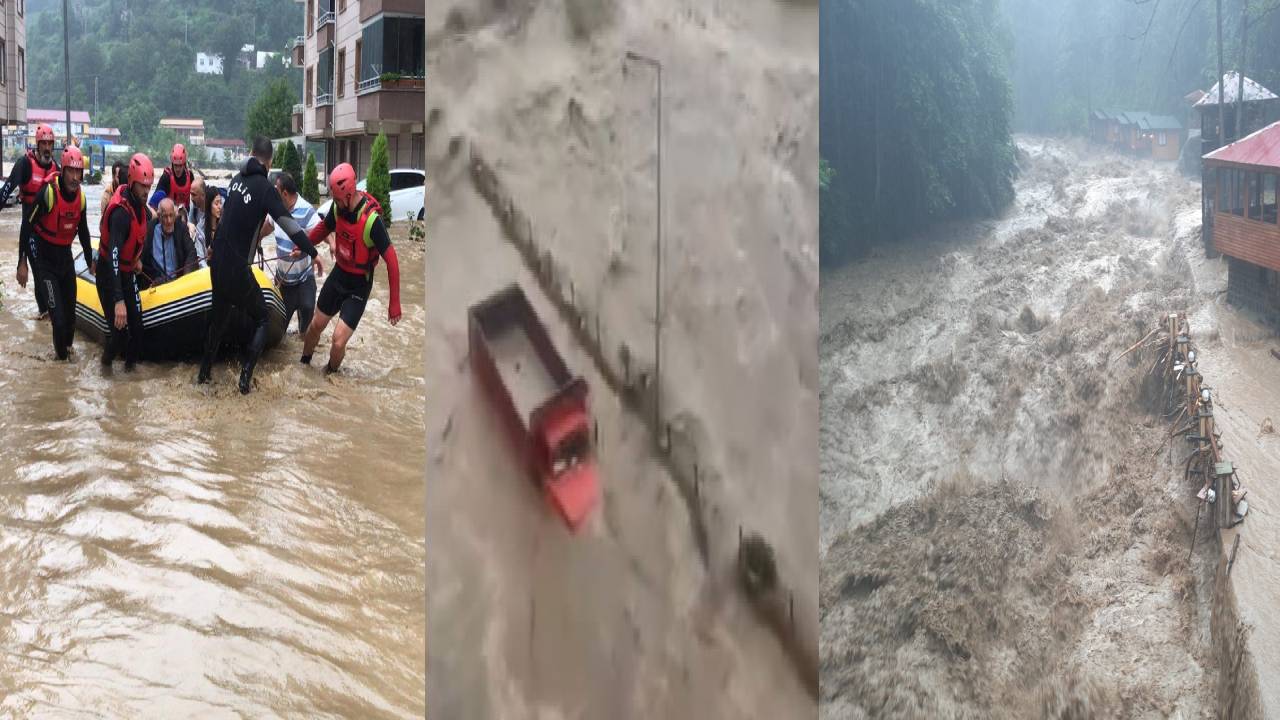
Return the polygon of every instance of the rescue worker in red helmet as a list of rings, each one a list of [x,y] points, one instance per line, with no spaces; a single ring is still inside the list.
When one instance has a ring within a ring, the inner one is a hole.
[[[101,218],[99,252],[97,263],[97,289],[109,330],[101,362],[109,367],[123,348],[125,358],[125,370],[131,372],[143,348],[143,324],[136,274],[141,271],[147,219],[146,200],[154,178],[153,164],[145,154],[135,153],[125,169],[125,183],[117,187]]]
[[[328,181],[333,202],[331,212],[308,234],[312,244],[318,244],[333,235],[331,243],[336,261],[320,292],[311,324],[306,334],[301,362],[308,365],[322,333],[334,316],[338,316],[338,323],[333,333],[326,373],[336,372],[340,368],[347,344],[356,329],[372,290],[374,270],[380,257],[386,259],[390,285],[389,322],[396,326],[401,316],[398,259],[380,215],[376,199],[357,188],[355,171],[349,163],[341,163],[331,172]]]
[[[164,169],[158,183],[155,192],[151,195],[149,206],[153,209],[157,208],[160,201],[166,197],[171,198],[181,213],[190,207],[193,176],[187,164],[187,155],[185,147],[182,143],[175,143],[172,149],[170,157],[170,166]]]
[[[40,124],[36,131],[36,151],[29,150],[15,164],[8,179],[0,190],[0,210],[8,206],[10,196],[15,188],[19,191],[22,213],[19,237],[19,258],[16,278],[20,286],[26,287],[28,278],[27,237],[30,231],[29,220],[34,200],[44,184],[59,169],[52,156],[55,140],[52,128],[45,124]],[[41,319],[47,316],[47,299],[37,285],[35,293]]]
[[[61,171],[46,182],[34,201],[29,219],[28,256],[33,267],[38,292],[43,291],[51,320],[55,353],[60,360],[67,360],[73,342],[76,310],[76,281],[75,264],[72,252],[72,241],[78,236],[84,257],[92,270],[93,253],[87,221],[87,203],[81,186],[84,170],[84,159],[79,149],[73,146],[64,149],[61,159]]]

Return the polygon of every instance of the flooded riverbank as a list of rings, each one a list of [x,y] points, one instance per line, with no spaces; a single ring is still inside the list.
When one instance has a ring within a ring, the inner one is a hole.
[[[11,208],[0,215],[0,266],[3,270],[0,363],[0,700],[0,713],[23,717],[276,716],[422,717],[424,710],[425,623],[423,433],[423,253],[403,222],[391,231],[401,260],[403,319],[395,328],[386,321],[387,275],[378,268],[374,294],[339,375],[299,365],[301,340],[293,329],[258,365],[255,392],[244,398],[236,391],[237,363],[218,363],[212,387],[195,386],[195,365],[141,363],[136,373],[105,375],[97,360],[101,347],[78,334],[71,363],[55,361],[47,323],[37,320],[33,295],[14,281],[18,213]],[[96,193],[88,187],[91,227],[97,225]],[[327,354],[327,332],[316,357]]]
[[[1201,540],[1189,559],[1196,490],[1182,481],[1182,456],[1167,454],[1165,421],[1140,405],[1140,360],[1110,362],[1168,311],[1194,311],[1213,300],[1222,277],[1200,282],[1199,188],[1168,165],[1099,152],[1080,141],[1023,136],[1016,201],[1001,218],[986,222],[955,223],[823,275],[821,289],[821,512],[823,717],[913,716],[1069,717],[1067,707],[1097,718],[1215,717],[1218,665],[1210,640],[1210,609],[1218,550],[1200,519]],[[1193,327],[1206,337],[1211,329],[1193,318]]]

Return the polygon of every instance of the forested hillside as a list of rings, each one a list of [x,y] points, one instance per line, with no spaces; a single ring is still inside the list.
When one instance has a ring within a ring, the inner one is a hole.
[[[821,3],[820,48],[822,99],[820,113],[821,154],[825,162],[820,228],[823,263],[849,257],[878,239],[896,239],[940,220],[993,214],[1011,200],[1015,162],[1010,126],[1013,97],[1006,71],[1012,43],[999,0],[831,0]]]
[[[282,0],[224,0],[203,3],[187,0],[69,0],[72,109],[88,109],[95,125],[119,127],[129,143],[145,145],[154,137],[160,116],[203,117],[209,137],[243,137],[248,106],[272,80],[283,78],[300,98],[302,71],[275,63],[262,70],[247,71],[235,62],[224,62],[223,76],[195,73],[195,53],[206,52],[233,59],[243,45],[254,44],[258,49],[286,53],[288,42],[302,32],[303,5]],[[27,0],[29,107],[64,107],[62,8],[60,0]],[[97,79],[97,113],[93,113],[95,75]]]

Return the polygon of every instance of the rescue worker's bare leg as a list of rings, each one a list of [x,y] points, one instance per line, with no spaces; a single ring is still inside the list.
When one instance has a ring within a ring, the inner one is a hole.
[[[339,318],[332,337],[327,372],[336,372],[340,367],[344,357],[347,344],[355,330],[346,325],[345,321]]]

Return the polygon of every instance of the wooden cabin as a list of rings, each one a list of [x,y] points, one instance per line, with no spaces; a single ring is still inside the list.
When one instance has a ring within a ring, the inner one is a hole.
[[[1236,117],[1240,86],[1240,77],[1235,71],[1224,74],[1224,82],[1216,84],[1194,103],[1193,107],[1200,115],[1202,154],[1207,153],[1274,122],[1280,121],[1280,97],[1251,79],[1244,77],[1244,109],[1243,124],[1240,135],[1236,135]],[[1223,111],[1226,127],[1225,132],[1220,132],[1218,98],[1222,84],[1225,84],[1225,97],[1226,105]]]
[[[1141,154],[1142,144],[1142,135],[1139,125],[1141,120],[1145,117],[1147,113],[1132,111],[1125,111],[1118,114],[1117,118],[1118,130],[1117,149],[1130,154]]]
[[[1118,116],[1120,112],[1115,110],[1099,109],[1091,112],[1089,125],[1091,140],[1096,143],[1113,147],[1119,140],[1120,136]]]
[[[1206,242],[1229,259],[1228,303],[1258,312],[1268,324],[1280,330],[1280,216],[1277,212],[1277,187],[1280,180],[1280,122],[1276,122],[1241,139],[1204,156],[1205,169],[1213,174],[1215,184],[1204,186],[1205,205],[1211,222],[1205,225]]]
[[[1138,120],[1138,128],[1140,136],[1140,154],[1148,156],[1156,160],[1177,161],[1185,138],[1185,129],[1177,119],[1171,116],[1145,115]]]

